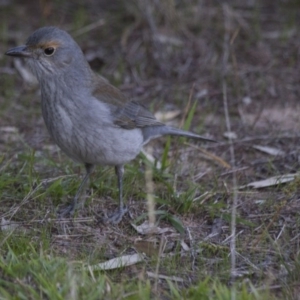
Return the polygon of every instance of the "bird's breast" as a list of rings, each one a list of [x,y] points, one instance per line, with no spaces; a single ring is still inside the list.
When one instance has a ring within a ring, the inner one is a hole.
[[[108,165],[121,165],[135,158],[140,151],[143,143],[143,136],[140,129],[134,129],[128,130],[117,127],[113,122],[108,105],[96,99],[82,96],[79,99],[77,94],[70,98],[70,95],[65,95],[57,89],[50,98],[47,92],[42,90],[42,110],[47,129],[55,142],[66,154],[75,160],[84,163]]]

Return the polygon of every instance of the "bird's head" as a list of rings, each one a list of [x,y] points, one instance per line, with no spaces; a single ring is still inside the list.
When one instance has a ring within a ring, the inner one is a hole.
[[[88,66],[86,60],[79,46],[67,32],[55,27],[41,27],[30,35],[25,45],[16,47],[9,50],[4,54],[16,57],[22,57],[26,59],[31,69],[39,81],[43,78],[50,76],[63,74],[71,65],[76,64],[76,69],[80,68],[80,63],[84,67]]]

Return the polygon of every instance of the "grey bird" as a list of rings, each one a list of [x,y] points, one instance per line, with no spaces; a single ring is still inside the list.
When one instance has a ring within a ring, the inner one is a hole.
[[[151,112],[137,102],[128,100],[117,88],[109,84],[107,80],[93,72],[79,46],[67,32],[55,27],[44,27],[38,29],[29,36],[25,45],[13,48],[7,51],[6,55],[26,58],[30,68],[39,81],[41,92],[41,100],[42,114],[47,128],[52,138],[62,151],[76,161],[85,164],[86,173],[71,204],[63,211],[62,216],[73,214],[82,191],[95,165],[105,165],[114,166],[118,181],[119,197],[119,206],[117,211],[105,220],[117,224],[128,210],[123,204],[122,191],[122,179],[124,171],[124,165],[135,158],[148,141],[165,135],[180,136],[212,142],[216,141],[193,133],[168,126],[158,121]]]

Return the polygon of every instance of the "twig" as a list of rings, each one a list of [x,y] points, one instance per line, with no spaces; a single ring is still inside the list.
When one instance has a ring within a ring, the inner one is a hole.
[[[222,83],[223,99],[224,111],[226,123],[226,128],[228,132],[231,132],[231,126],[228,107],[226,78],[227,72],[227,66],[229,54],[229,46],[230,38],[229,33],[230,27],[229,8],[227,4],[223,4],[224,22],[225,31],[224,35],[223,54],[223,78]],[[231,261],[231,282],[234,283],[236,276],[236,222],[237,200],[237,183],[236,172],[232,173],[233,195],[233,200],[231,216],[231,239],[230,243]],[[235,168],[235,157],[234,146],[231,137],[229,137],[229,144],[230,150],[231,164],[232,168]],[[231,299],[236,299],[236,294],[233,289]]]
[[[257,247],[257,246],[262,239],[264,234],[267,232],[268,232],[269,229],[280,216],[280,213],[281,211],[285,206],[287,202],[287,200],[284,200],[281,204],[277,209],[275,213],[269,223],[266,227],[264,231],[260,234],[260,236],[255,239],[252,245],[253,248]]]
[[[195,268],[195,263],[196,257],[194,245],[194,241],[191,234],[189,227],[187,227],[187,230],[190,242],[191,249],[192,265],[192,270],[196,269]]]
[[[182,128],[185,122],[185,121],[190,109],[192,97],[194,89],[194,84],[195,86],[194,82],[190,91],[188,102],[185,108],[183,116],[180,123],[179,127]]]
[[[81,218],[79,217],[75,219],[76,220],[69,218],[64,219],[58,218],[52,218],[42,219],[38,219],[27,221],[23,221],[19,222],[15,221],[11,221],[7,224],[5,224],[5,226],[9,225],[10,226],[18,225],[19,226],[27,226],[27,227],[31,224],[36,224],[34,223],[42,224],[43,222],[52,223],[59,223],[57,224],[66,223],[82,223],[93,222],[96,220],[92,217],[83,217]],[[4,226],[0,224],[0,229]]]
[[[155,213],[155,209],[154,190],[153,177],[152,166],[149,164],[146,165],[145,178],[146,183],[147,201],[148,210],[149,226],[152,228],[154,228],[156,220]],[[152,147],[150,147],[148,148],[148,152],[151,156],[153,151]]]
[[[261,269],[254,264],[247,258],[241,255],[240,253],[236,252],[236,254],[240,257],[249,265],[254,269],[258,271],[261,271]]]
[[[238,144],[256,141],[257,140],[261,140],[268,141],[276,139],[278,140],[283,139],[296,139],[300,138],[300,135],[298,134],[285,134],[281,135],[273,135],[275,136],[268,135],[264,135],[252,137],[248,137],[243,139],[237,140],[233,140],[230,142],[223,142],[211,144],[206,145],[205,148],[214,148],[216,147],[228,145],[232,143],[233,144]]]
[[[196,145],[189,143],[184,143],[187,145],[193,148],[198,150],[204,154],[209,158],[214,161],[215,161],[219,164],[228,169],[232,168],[231,167],[227,162],[220,157],[217,156]]]
[[[83,27],[75,32],[75,33],[71,34],[75,37],[76,37],[86,33],[100,26],[102,26],[106,23],[105,22],[103,19],[99,19],[99,20],[84,27]]]
[[[157,296],[158,294],[158,284],[159,274],[158,276],[159,270],[160,262],[163,251],[164,252],[166,244],[164,235],[162,235],[160,241],[159,248],[159,252],[158,254],[156,267],[155,272],[155,277],[156,277],[154,286],[154,290]]]
[[[12,215],[11,213],[10,220],[12,219],[12,218],[17,212],[21,207],[22,206],[27,203],[32,196],[44,185],[62,178],[71,177],[76,175],[61,175],[63,176],[54,177],[56,178],[51,178],[43,180],[33,189],[27,194],[18,206],[14,209],[13,210]]]
[[[241,167],[236,169],[221,173],[219,176],[223,176],[227,175],[237,172],[245,171],[243,170],[249,169],[249,166],[244,166],[246,167]]]

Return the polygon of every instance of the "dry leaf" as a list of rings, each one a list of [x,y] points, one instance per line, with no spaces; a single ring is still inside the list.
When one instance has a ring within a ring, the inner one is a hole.
[[[174,111],[169,111],[165,112],[159,111],[155,113],[155,117],[161,122],[166,122],[172,120],[178,116],[179,114],[180,116],[181,110],[172,110]]]
[[[184,279],[176,276],[169,276],[158,274],[156,274],[152,272],[146,271],[148,272],[146,272],[149,277],[158,279],[162,279],[174,281],[179,282],[184,282]]]
[[[143,153],[147,160],[153,164],[154,166],[155,164],[156,169],[160,170],[162,166],[160,161],[156,160],[153,155],[147,152],[146,151],[146,150],[142,148],[141,152]]]
[[[131,224],[136,231],[140,234],[144,235],[151,234],[163,234],[169,232],[175,232],[173,228],[169,227],[165,228],[161,228],[157,226],[151,226],[148,221],[147,219],[145,222],[140,225],[136,225],[132,223]]]
[[[179,38],[171,36],[168,36],[164,34],[155,34],[154,37],[155,40],[158,41],[163,44],[170,44],[174,46],[182,46],[183,43]]]
[[[7,220],[3,217],[1,220],[1,230],[3,231],[10,232],[14,230],[20,226],[16,223],[12,223],[12,222]]]
[[[87,269],[98,270],[110,270],[118,268],[120,268],[132,265],[140,262],[144,260],[142,254],[135,254],[131,255],[126,255],[114,258],[102,263],[99,263],[99,264],[86,267]]]
[[[195,98],[198,99],[202,98],[208,95],[208,90],[206,89],[204,89],[199,91],[195,94]]]
[[[19,132],[18,128],[17,128],[13,126],[2,126],[4,127],[0,127],[0,141],[7,142],[13,142],[18,140],[19,138]]]
[[[258,188],[262,188],[276,185],[292,181],[298,176],[300,176],[300,173],[297,173],[293,174],[288,174],[271,177],[267,179],[258,181],[252,182],[246,185],[240,186],[239,189],[242,189],[248,187]]]
[[[251,97],[247,96],[245,98],[244,96],[242,100],[243,104],[248,105],[249,105],[253,102],[252,101]]]
[[[180,243],[181,244],[181,248],[182,247],[184,251],[190,251],[190,248],[182,239]]]
[[[225,133],[224,131],[223,136],[229,139],[237,139],[237,134],[235,132],[229,131],[231,132],[228,131],[226,132]]]
[[[265,146],[255,145],[251,147],[253,147],[253,148],[265,153],[269,154],[274,156],[285,155],[285,152],[279,149],[271,147]]]

